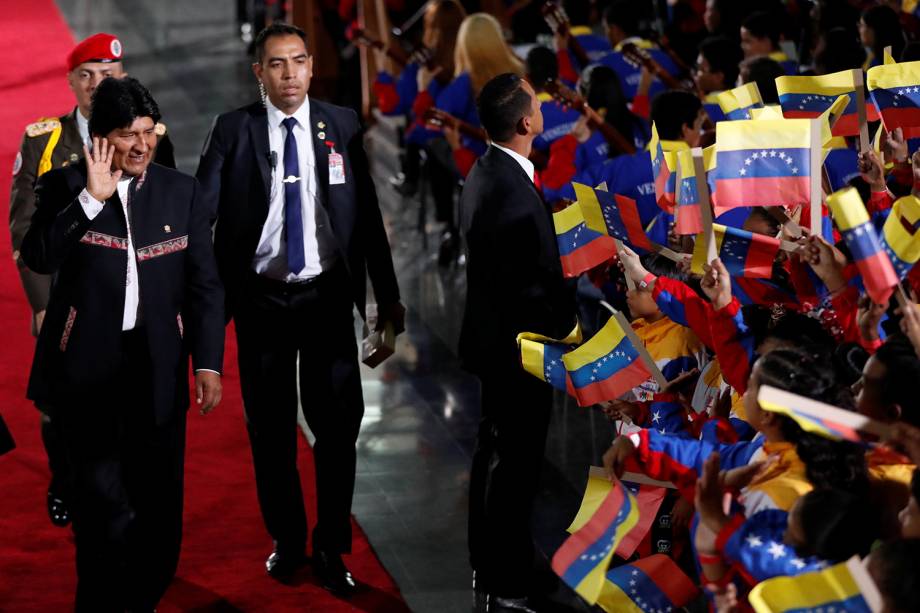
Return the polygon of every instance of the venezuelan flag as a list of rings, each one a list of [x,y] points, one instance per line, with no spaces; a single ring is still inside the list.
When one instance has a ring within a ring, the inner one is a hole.
[[[871,221],[856,188],[849,187],[827,196],[827,203],[832,216],[846,243],[861,275],[867,292],[875,304],[882,304],[887,302],[899,280],[890,260],[883,249],[875,228]]]
[[[871,97],[880,114],[886,130],[891,131],[898,127],[902,127],[905,138],[912,138],[920,136],[920,61],[878,65],[867,71],[867,83]]]
[[[855,79],[853,70],[845,70],[835,73],[816,76],[782,76],[775,79],[784,118],[817,118],[835,103],[839,96],[844,95],[848,99],[843,113],[834,125],[833,136],[851,136],[859,134],[859,129]],[[873,104],[867,104],[867,121],[878,121],[879,115]]]
[[[757,401],[762,410],[783,414],[793,419],[803,430],[834,440],[844,440],[861,444],[864,438],[860,436],[858,429],[867,427],[870,423],[869,419],[859,414],[829,405],[779,389],[764,385],[759,388]]]
[[[852,613],[868,613],[878,609],[871,607],[853,575],[856,570],[850,562],[838,564],[821,571],[806,573],[792,577],[782,576],[766,580],[756,585],[749,594],[749,602],[757,613],[770,613],[824,611],[838,611]],[[857,557],[855,565],[861,564]],[[870,582],[866,571],[862,571]]]
[[[903,12],[912,15],[916,17],[920,16],[920,10],[918,10],[920,3],[918,0],[902,0],[901,7]],[[891,56],[886,56],[886,64],[888,63],[887,58]],[[894,63],[892,59],[892,63]]]
[[[703,107],[713,125],[714,124],[720,121],[726,120],[727,118],[721,108],[718,97],[721,92],[713,92],[705,96],[703,100]]]
[[[653,122],[649,150],[651,158],[656,196],[656,201],[661,208],[670,214],[674,213],[675,202],[677,157],[674,151],[689,148],[687,144],[681,141],[673,141],[661,140],[658,135],[657,128]]]
[[[751,109],[751,119],[757,120],[772,119],[780,120],[784,118],[781,107],[777,105],[768,105],[760,108]]]
[[[716,215],[740,206],[784,206],[807,205],[810,200],[810,120],[794,119],[790,120],[762,120],[722,122],[717,124],[715,186],[713,200]]]
[[[594,268],[612,257],[615,253],[615,240],[609,236],[603,234],[588,227],[582,212],[582,207],[577,204],[573,204],[553,214],[553,219],[563,272],[566,277],[575,277],[587,270]]]
[[[548,383],[553,387],[561,391],[571,392],[571,381],[565,369],[562,358],[564,354],[572,350],[572,346],[559,343],[547,343],[526,339],[519,339],[522,364],[525,371]]]
[[[553,556],[552,567],[555,572],[584,599],[590,604],[595,603],[604,585],[607,568],[620,540],[633,528],[638,521],[639,510],[635,499],[622,482],[617,482],[587,523],[570,536],[566,540]]]
[[[910,271],[920,258],[920,209],[920,199],[912,195],[908,195],[897,200],[894,204],[882,229],[881,244],[883,249],[888,256],[899,278],[903,279]]]
[[[698,589],[670,557],[663,554],[655,554],[608,571],[597,605],[606,611],[613,613],[647,613],[651,611],[676,611],[690,603],[698,594]]]
[[[773,263],[780,247],[780,240],[766,235],[719,224],[713,224],[717,253],[730,274],[735,277],[768,278],[772,276]],[[706,247],[703,235],[699,235],[696,240],[691,263],[691,271],[697,274],[703,274],[703,266],[706,262]]]
[[[652,246],[644,231],[635,200],[619,194],[615,195],[603,190],[599,190],[576,182],[573,186],[578,204],[588,229],[606,236],[623,241],[633,247],[649,250]]]
[[[700,206],[700,202],[692,150],[677,151],[678,181],[676,200],[676,219],[675,230],[678,235],[684,235],[697,234],[703,231],[703,226]]]
[[[593,337],[576,349],[563,356],[565,366],[571,377],[575,397],[581,406],[587,406],[603,401],[617,398],[650,377],[650,373],[625,331],[621,328],[615,317],[611,317],[608,321]]]
[[[766,279],[758,278],[734,277],[732,281],[732,293],[742,305],[758,304],[768,306],[781,305],[789,309],[798,310],[799,301],[795,294]]]
[[[768,54],[768,58],[779,63],[786,73],[788,75],[795,75],[799,73],[799,68],[797,62],[788,57],[786,53],[782,51],[775,51]]]
[[[763,107],[762,99],[757,85],[754,81],[735,88],[719,93],[717,97],[720,106],[726,117],[730,120],[742,120],[751,119],[751,110]]]

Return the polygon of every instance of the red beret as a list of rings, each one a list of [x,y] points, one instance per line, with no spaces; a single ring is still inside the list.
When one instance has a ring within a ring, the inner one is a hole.
[[[123,51],[120,40],[113,35],[106,33],[95,33],[77,44],[67,57],[68,72],[85,62],[121,62]]]

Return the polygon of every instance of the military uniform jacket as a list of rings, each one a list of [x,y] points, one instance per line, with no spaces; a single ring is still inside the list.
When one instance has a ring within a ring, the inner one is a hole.
[[[43,174],[36,187],[36,212],[22,244],[22,256],[27,266],[40,273],[56,275],[35,353],[28,390],[30,400],[55,406],[70,406],[65,400],[73,396],[104,394],[103,384],[117,374],[121,364],[121,343],[127,272],[127,223],[117,191],[105,204],[101,212],[91,221],[85,214],[78,198],[86,185],[86,166],[83,162]],[[190,351],[195,368],[221,371],[224,338],[223,291],[215,263],[208,217],[200,201],[200,187],[194,178],[152,163],[129,206],[133,242],[136,254],[140,302],[137,323],[146,327],[150,348],[155,412],[161,422],[188,406],[187,357]]]
[[[13,253],[27,297],[33,312],[43,311],[47,305],[51,282],[50,276],[37,274],[25,266],[20,256],[21,245],[35,209],[35,184],[40,176],[49,170],[69,166],[83,158],[83,143],[79,133],[75,108],[72,112],[61,117],[44,119],[27,126],[13,169],[9,219]],[[175,168],[173,147],[166,133],[165,125],[160,123],[157,129],[159,143],[154,161],[164,166]]]

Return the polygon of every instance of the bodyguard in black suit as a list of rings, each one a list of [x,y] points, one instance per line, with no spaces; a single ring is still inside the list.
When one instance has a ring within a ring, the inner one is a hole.
[[[467,299],[458,351],[464,366],[480,378],[482,415],[471,472],[469,530],[469,548],[477,592],[490,594],[497,609],[529,610],[533,552],[530,518],[543,458],[552,400],[552,388],[522,370],[515,336],[521,332],[538,332],[554,338],[562,338],[574,327],[574,296],[564,284],[551,215],[533,181],[534,166],[528,159],[533,138],[542,132],[543,121],[538,98],[529,83],[510,73],[498,76],[484,86],[478,101],[479,116],[493,143],[468,174],[460,200],[462,227],[467,247]]]
[[[224,297],[213,254],[208,217],[196,179],[151,163],[156,142],[155,123],[161,118],[155,101],[137,80],[108,78],[95,91],[89,125],[94,147],[83,162],[43,174],[36,188],[37,209],[22,245],[22,259],[35,272],[55,275],[44,323],[38,339],[28,390],[30,400],[57,408],[73,469],[74,517],[78,582],[76,600],[77,611],[152,611],[176,572],[181,538],[186,410],[189,404],[188,355],[194,360],[197,402],[204,414],[219,402],[223,346]]]
[[[403,313],[388,243],[366,159],[359,123],[355,112],[307,97],[313,62],[307,51],[305,33],[292,25],[276,24],[261,32],[255,43],[257,63],[252,66],[265,95],[263,101],[217,117],[196,173],[205,191],[205,201],[216,218],[215,246],[220,273],[227,289],[228,314],[234,318],[238,342],[242,394],[253,456],[260,507],[275,548],[265,564],[270,575],[283,580],[305,561],[307,524],[296,461],[297,374],[299,365],[300,405],[316,440],[314,446],[319,519],[313,534],[314,565],[326,588],[343,595],[350,594],[355,585],[340,556],[351,549],[350,513],[356,466],[356,441],[364,409],[355,339],[353,307],[364,315],[367,273],[371,279],[382,322],[392,321],[401,332]]]

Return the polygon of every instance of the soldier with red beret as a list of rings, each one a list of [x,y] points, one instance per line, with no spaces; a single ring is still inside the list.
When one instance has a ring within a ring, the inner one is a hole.
[[[34,186],[39,177],[47,171],[81,162],[83,144],[92,145],[88,129],[92,95],[99,83],[107,77],[121,78],[127,75],[122,65],[123,49],[121,41],[114,35],[100,32],[92,35],[77,44],[66,58],[68,83],[76,98],[76,108],[62,116],[44,117],[26,127],[19,151],[14,162],[9,217],[13,254],[32,313],[32,333],[37,336],[43,320],[51,286],[51,276],[38,274],[27,267],[20,258],[20,248],[35,210]],[[68,489],[69,473],[66,455],[59,440],[60,434],[54,424],[52,407],[39,406],[42,416],[42,437],[48,456],[52,476],[47,498],[49,515],[53,524],[63,527],[69,525]],[[173,147],[166,134],[166,125],[160,122],[156,127],[158,138],[155,162],[175,169]]]

